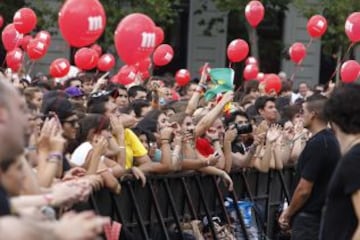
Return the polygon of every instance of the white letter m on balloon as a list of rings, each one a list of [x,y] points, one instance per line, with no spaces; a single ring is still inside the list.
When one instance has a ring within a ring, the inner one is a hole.
[[[151,33],[143,32],[142,34],[142,38],[141,47],[144,48],[151,48],[155,47],[155,33]]]
[[[103,27],[102,19],[101,16],[91,16],[89,17],[88,18],[88,30],[90,31],[94,31],[101,30]]]

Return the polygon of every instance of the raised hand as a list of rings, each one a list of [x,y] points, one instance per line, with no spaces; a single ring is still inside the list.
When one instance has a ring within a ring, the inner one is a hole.
[[[273,124],[275,125],[273,125],[268,129],[266,137],[267,141],[271,143],[275,142],[281,135],[281,126],[279,125]]]
[[[225,133],[224,140],[226,141],[233,142],[236,138],[238,134],[237,133],[237,129],[235,128],[229,128]]]
[[[112,130],[112,134],[116,136],[119,136],[123,134],[124,132],[124,127],[122,122],[120,118],[114,115],[111,115],[110,118],[110,123]]]
[[[103,136],[96,136],[94,140],[94,143],[93,154],[99,157],[100,157],[105,154],[106,151],[108,146],[108,142],[106,138]]]

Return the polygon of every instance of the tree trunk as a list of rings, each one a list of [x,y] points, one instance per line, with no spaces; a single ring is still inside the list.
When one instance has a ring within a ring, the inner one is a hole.
[[[343,49],[342,46],[339,46],[337,54],[337,58],[336,71],[335,69],[336,73],[336,84],[337,86],[340,82],[340,69],[341,65],[342,53]]]
[[[258,43],[258,39],[257,32],[255,28],[253,28],[247,24],[247,26],[246,27],[248,32],[250,45],[251,49],[251,56],[255,57],[257,60],[260,66],[259,52]]]

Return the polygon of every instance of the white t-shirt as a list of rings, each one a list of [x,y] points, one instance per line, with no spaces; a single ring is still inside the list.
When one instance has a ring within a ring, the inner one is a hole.
[[[71,157],[70,162],[71,163],[77,166],[82,166],[85,164],[88,153],[92,150],[93,146],[89,143],[91,142],[85,142],[76,148]]]

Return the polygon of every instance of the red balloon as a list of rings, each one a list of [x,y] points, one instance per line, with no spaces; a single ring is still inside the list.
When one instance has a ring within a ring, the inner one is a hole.
[[[93,44],[90,48],[95,50],[100,58],[101,54],[102,56],[102,47],[101,46],[97,44]]]
[[[295,42],[289,49],[289,54],[292,61],[297,64],[301,63],[306,56],[306,48],[303,43]]]
[[[116,83],[124,85],[127,85],[135,81],[137,73],[137,71],[135,67],[134,66],[124,65],[125,66],[121,67],[117,75]]]
[[[23,52],[21,49],[17,48],[13,49],[15,50],[9,51],[6,55],[6,63],[8,67],[12,69],[12,71],[17,72],[21,67],[24,56]]]
[[[353,12],[347,19],[345,25],[345,30],[346,34],[350,40],[351,42],[355,43],[360,41],[360,12]]]
[[[164,66],[171,62],[172,58],[173,60],[174,53],[173,49],[170,45],[166,44],[162,44],[156,48],[153,54],[153,61],[156,66]]]
[[[21,43],[21,48],[25,51],[27,51],[27,49],[29,42],[33,39],[32,36],[28,35],[27,35],[23,37]]]
[[[36,38],[40,40],[46,44],[48,46],[50,46],[51,40],[51,34],[47,31],[41,31],[37,33],[35,37]]]
[[[327,29],[327,21],[323,16],[319,15],[313,15],[309,20],[307,24],[307,31],[310,36],[314,38],[318,38],[322,36],[326,31]]]
[[[243,76],[245,80],[249,80],[256,79],[258,75],[259,71],[259,70],[258,66],[254,64],[251,64],[246,66],[243,72]]]
[[[77,50],[74,56],[75,65],[79,68],[85,70],[90,70],[96,67],[99,59],[97,52],[93,49],[84,47]]]
[[[277,74],[267,74],[265,77],[264,81],[265,85],[265,92],[267,93],[271,93],[272,91],[276,91],[274,92],[279,93],[281,89],[282,85],[281,80]]]
[[[263,82],[265,78],[265,74],[263,72],[259,72],[257,75],[256,79],[260,82]]]
[[[155,31],[156,39],[155,37],[155,42],[156,46],[160,45],[164,40],[164,32],[162,28],[157,26],[156,26],[154,30]]]
[[[258,62],[256,58],[252,56],[251,56],[247,58],[245,64],[248,65],[252,64],[257,65],[258,65]]]
[[[150,77],[150,72],[147,70],[139,73],[141,77],[142,80],[144,81]]]
[[[45,43],[38,39],[34,39],[30,41],[27,47],[27,53],[30,59],[33,60],[37,60],[45,56],[46,52],[47,54],[48,47]]]
[[[67,0],[62,7],[59,13],[58,21],[61,33],[64,38],[71,46],[78,47],[82,47],[87,46],[93,43],[101,36],[105,29],[106,23],[106,17],[104,9],[101,3],[97,0]]]
[[[15,28],[13,24],[8,24],[4,29],[2,32],[2,41],[4,48],[8,51],[10,51],[14,49],[20,45],[23,37],[23,34],[20,34]]]
[[[249,24],[253,27],[257,27],[259,23],[263,20],[265,11],[263,4],[259,1],[250,1],[247,5],[245,9],[245,16]]]
[[[0,15],[0,27],[1,29],[4,23],[4,20],[2,15]]]
[[[140,72],[143,72],[148,71],[148,70],[151,66],[151,60],[148,56],[148,58],[146,58],[142,60],[136,64],[137,68]]]
[[[63,77],[69,73],[70,68],[70,64],[68,60],[64,58],[57,58],[59,59],[55,59],[51,64],[49,70],[51,76],[54,77],[59,78]]]
[[[28,8],[20,8],[15,14],[13,18],[14,25],[17,31],[24,34],[31,32],[35,27],[37,22],[37,17],[35,13],[32,9]]]
[[[108,53],[107,54],[103,54],[100,58],[98,62],[97,67],[100,71],[104,71],[105,72],[111,70],[115,65],[115,59],[113,55]]]
[[[233,40],[229,45],[227,49],[227,55],[230,61],[233,62],[239,62],[245,59],[248,55],[249,51],[249,47],[247,42],[241,39],[235,39],[237,40]]]
[[[183,86],[187,85],[190,80],[190,74],[188,70],[186,69],[181,69],[177,71],[175,75],[175,79],[178,86]]]
[[[342,66],[341,67],[340,74],[342,82],[347,83],[351,83],[355,81],[356,81],[359,76],[360,72],[360,65],[357,61],[353,60],[349,60],[349,61],[344,62]]]
[[[136,63],[140,61],[149,56],[152,52],[154,48],[156,43],[155,26],[154,22],[147,16],[143,14],[138,13],[134,13],[127,16],[123,19],[121,21],[118,25],[114,35],[114,40],[117,52],[119,56],[126,64],[131,65]]]

